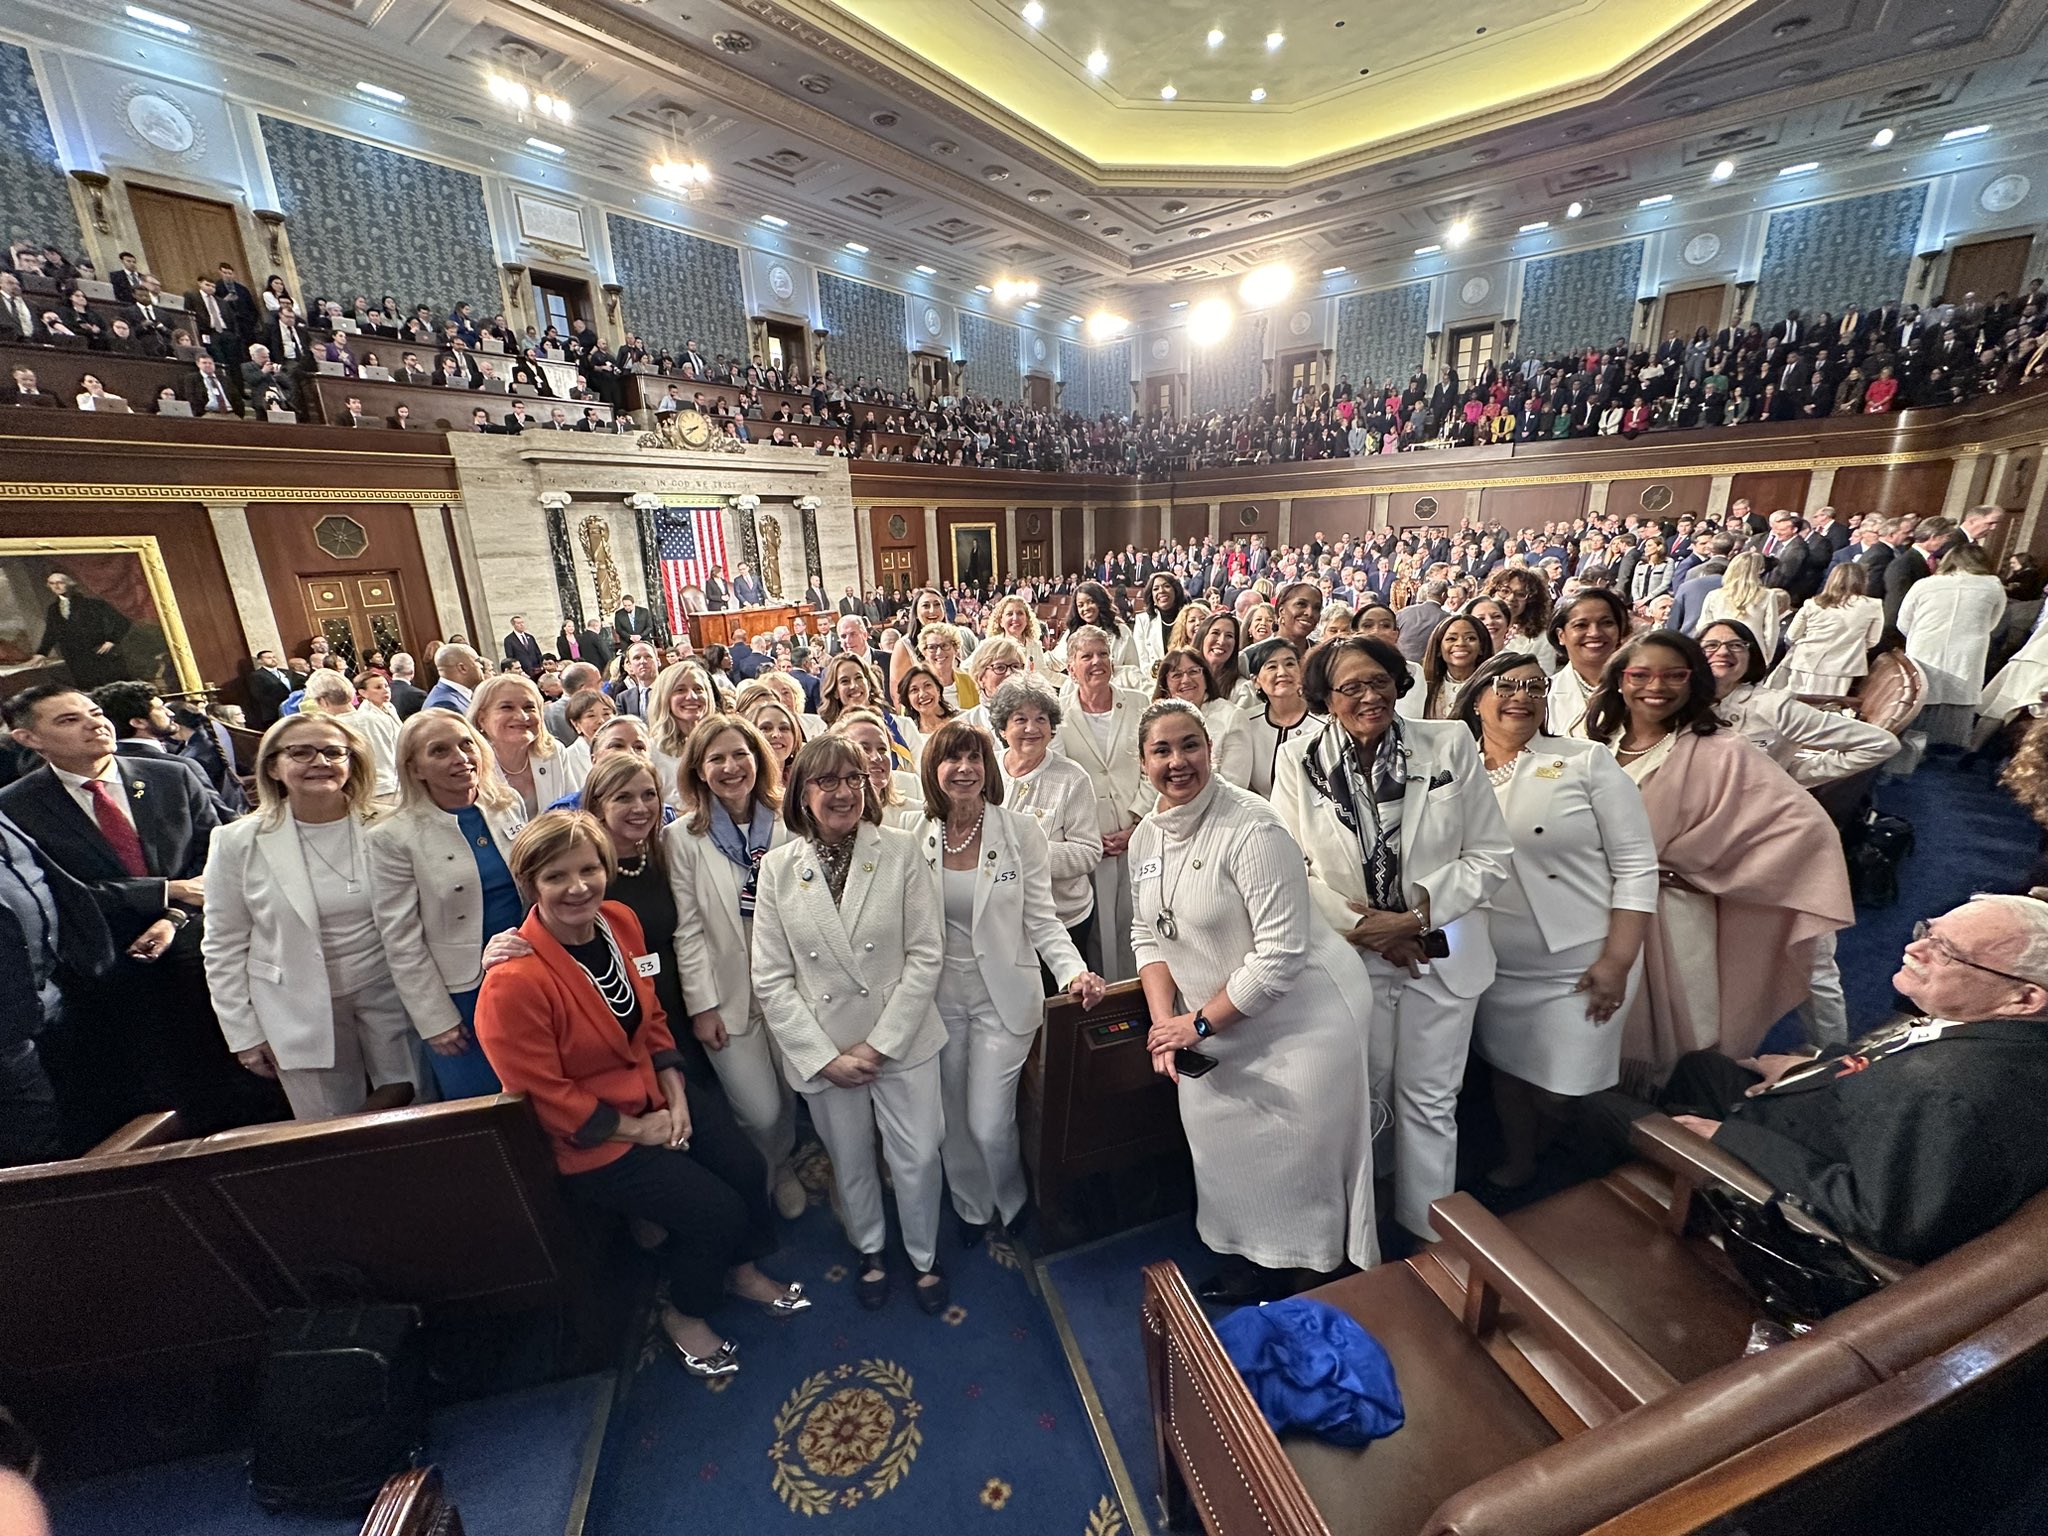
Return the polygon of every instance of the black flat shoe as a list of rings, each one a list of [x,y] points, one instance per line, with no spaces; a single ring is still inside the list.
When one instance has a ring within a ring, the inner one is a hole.
[[[889,1277],[881,1254],[861,1256],[856,1289],[857,1302],[864,1310],[879,1311],[886,1303],[890,1288]],[[879,1271],[878,1279],[866,1279],[866,1271]]]
[[[1031,1208],[1027,1206],[1010,1219],[998,1223],[998,1230],[1014,1244],[1024,1242],[1031,1225]]]
[[[962,1218],[957,1220],[957,1229],[961,1248],[971,1251],[982,1243],[988,1231],[987,1224],[972,1222]]]
[[[949,1288],[943,1275],[934,1270],[930,1274],[933,1283],[916,1283],[913,1287],[913,1294],[917,1307],[927,1315],[936,1316],[946,1309],[950,1301]],[[919,1276],[920,1282],[925,1280],[927,1276]]]

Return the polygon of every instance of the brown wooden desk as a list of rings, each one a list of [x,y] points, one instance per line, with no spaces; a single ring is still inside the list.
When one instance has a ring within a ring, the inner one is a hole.
[[[336,423],[344,416],[348,397],[360,398],[366,416],[394,422],[399,404],[409,405],[411,430],[467,431],[475,408],[486,408],[492,424],[500,426],[517,401],[523,400],[538,423],[550,419],[553,408],[562,407],[572,425],[589,407],[608,423],[612,411],[605,404],[506,395],[425,385],[412,385],[317,374],[303,379],[308,419]]]
[[[695,613],[689,615],[691,639],[698,649],[714,643],[730,646],[735,642],[763,632],[771,632],[779,626],[792,626],[795,618],[806,611],[799,605],[771,604],[735,610]]]

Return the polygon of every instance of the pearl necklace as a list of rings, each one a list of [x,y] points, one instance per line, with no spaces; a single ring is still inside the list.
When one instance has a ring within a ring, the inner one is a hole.
[[[623,1020],[630,1016],[635,1005],[634,990],[616,940],[608,924],[600,921],[598,926],[606,941],[607,953],[605,970],[601,973],[582,966],[615,1018]]]
[[[943,839],[946,854],[950,856],[960,855],[973,845],[980,833],[985,818],[986,806],[984,802],[965,838],[956,845],[949,836]]]
[[[1507,783],[1514,775],[1520,759],[1528,754],[1529,748],[1525,747],[1498,766],[1487,769],[1487,775],[1491,784],[1497,788]]]

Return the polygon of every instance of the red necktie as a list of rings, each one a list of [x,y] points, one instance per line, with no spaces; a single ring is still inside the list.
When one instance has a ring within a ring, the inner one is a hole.
[[[142,846],[135,827],[116,802],[108,785],[103,780],[90,780],[85,785],[93,800],[95,820],[102,835],[107,841],[126,874],[137,879],[148,875],[148,871]]]

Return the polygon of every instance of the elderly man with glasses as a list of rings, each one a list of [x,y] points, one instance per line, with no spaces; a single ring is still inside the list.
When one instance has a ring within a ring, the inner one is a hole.
[[[1679,1059],[1658,1106],[1742,1161],[1847,1236],[1894,1257],[1923,1263],[1999,1224],[2048,1184],[2048,1144],[2037,1132],[2039,1106],[2048,1095],[2048,902],[2034,896],[1980,895],[1946,914],[1916,924],[1892,984],[1917,1011],[1859,1039],[1806,1055],[1766,1055],[1742,1064],[1710,1051]],[[1641,1103],[1611,1093],[1595,1111],[1615,1132],[1644,1111]]]

